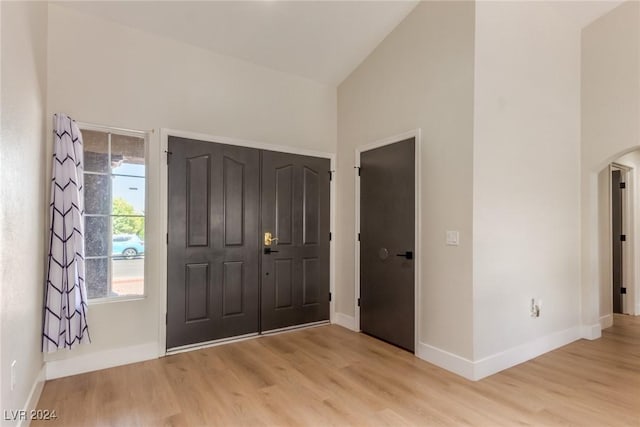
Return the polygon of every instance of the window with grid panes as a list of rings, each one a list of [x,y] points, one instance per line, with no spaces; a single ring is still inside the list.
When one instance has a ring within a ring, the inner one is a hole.
[[[85,242],[85,282],[89,299],[113,298],[144,295],[145,215],[146,198],[145,193],[145,145],[146,135],[142,133],[123,133],[107,130],[82,129],[84,153]]]

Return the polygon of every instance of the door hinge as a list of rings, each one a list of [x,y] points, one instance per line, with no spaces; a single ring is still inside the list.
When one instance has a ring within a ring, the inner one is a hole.
[[[357,239],[360,243],[361,240],[361,236],[360,233],[358,233],[357,238]]]
[[[329,176],[329,180],[332,181],[333,173],[336,171],[330,171],[332,170],[328,171]]]
[[[359,177],[361,174],[361,167],[357,166],[354,166],[354,169],[357,169],[357,173]]]
[[[168,313],[165,313],[165,324],[168,324]]]
[[[170,151],[166,150],[163,151],[166,153],[166,158],[167,166],[170,162],[170,155],[174,154]]]
[[[621,287],[620,289],[620,293],[623,294],[627,294],[627,288],[625,287]]]
[[[362,306],[361,305],[361,301],[360,298],[358,298],[357,303],[358,307]]]
[[[329,241],[333,240],[332,239],[332,234],[333,233],[329,232]]]
[[[168,245],[169,240],[168,235],[168,233],[166,233],[166,244]]]
[[[620,182],[619,184],[619,188],[621,189],[625,189],[626,187],[626,183],[624,182]]]
[[[622,234],[624,235],[620,235],[620,241],[624,241],[622,242],[626,241],[626,235]]]
[[[333,301],[332,300],[332,295],[330,291],[329,293],[329,302]]]

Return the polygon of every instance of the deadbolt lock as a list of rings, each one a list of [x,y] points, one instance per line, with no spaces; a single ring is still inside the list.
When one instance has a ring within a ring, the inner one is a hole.
[[[265,232],[264,237],[264,245],[267,246],[271,246],[273,242],[277,241],[279,239],[276,237],[272,237],[272,233],[268,232]]]

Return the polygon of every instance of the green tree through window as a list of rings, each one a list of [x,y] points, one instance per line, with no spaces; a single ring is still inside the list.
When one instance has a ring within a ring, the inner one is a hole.
[[[135,215],[144,215],[144,213],[136,211],[132,204],[123,199],[118,197],[113,199],[113,208],[112,212],[113,216],[113,234],[136,234],[140,239],[144,240],[144,233],[145,229],[144,224],[144,217]]]

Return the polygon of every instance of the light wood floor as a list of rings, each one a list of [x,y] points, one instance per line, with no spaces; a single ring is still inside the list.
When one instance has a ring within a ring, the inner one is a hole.
[[[246,341],[167,357],[157,360],[54,380],[46,383],[39,405],[40,409],[56,409],[59,419],[31,425],[63,426],[276,425],[306,426],[345,425],[429,426],[452,425],[495,426],[510,425],[640,426],[640,317],[617,316],[613,327],[605,330],[602,339],[594,341],[581,340],[478,382],[468,381],[418,359],[411,354],[369,337],[335,326],[326,326]]]

